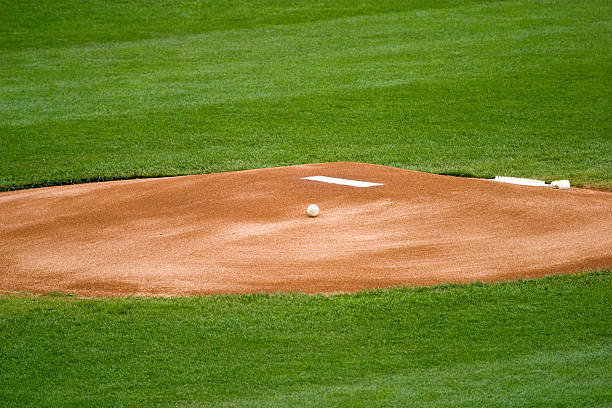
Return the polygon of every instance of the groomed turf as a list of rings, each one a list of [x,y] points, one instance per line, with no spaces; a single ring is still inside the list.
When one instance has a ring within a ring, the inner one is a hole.
[[[0,297],[0,406],[255,406],[259,407],[400,406],[448,407],[605,406],[612,404],[612,271],[605,271],[514,282],[399,289],[332,296],[311,296],[296,294],[180,298],[81,299],[51,295],[45,298]]]
[[[612,134],[610,110],[612,103],[612,7],[609,1],[298,1],[67,1],[0,1],[0,189],[122,178],[212,172],[302,163],[346,160],[382,164],[430,172],[485,177],[501,175],[571,180],[573,184],[612,187]]]

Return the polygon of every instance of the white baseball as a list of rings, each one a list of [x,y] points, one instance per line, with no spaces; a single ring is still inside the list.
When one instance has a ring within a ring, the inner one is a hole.
[[[312,204],[307,207],[307,215],[310,217],[314,217],[318,216],[319,212],[319,208],[316,204]]]

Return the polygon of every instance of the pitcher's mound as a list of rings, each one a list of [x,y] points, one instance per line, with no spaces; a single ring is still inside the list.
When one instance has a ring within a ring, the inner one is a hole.
[[[161,295],[294,291],[330,293],[404,285],[423,285],[450,282],[488,281],[612,267],[612,193],[578,189],[563,191],[498,183],[493,181],[433,175],[373,165],[353,163],[330,163],[205,175],[98,183],[0,193],[0,290],[41,292],[60,291],[86,296]],[[308,204],[317,203],[321,214],[314,219],[305,215]],[[355,186],[355,180],[376,184]],[[323,179],[303,179],[316,176],[327,177]]]

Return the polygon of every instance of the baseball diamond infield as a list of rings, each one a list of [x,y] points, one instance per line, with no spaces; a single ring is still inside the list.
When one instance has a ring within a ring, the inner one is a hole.
[[[612,193],[574,188],[565,191],[500,183],[488,180],[442,176],[361,163],[327,163],[203,175],[119,181],[44,188],[0,193],[0,290],[37,292],[60,291],[86,296],[164,295],[293,291],[333,293],[405,285],[425,285],[449,282],[490,281],[612,267]],[[383,184],[364,188],[302,179],[315,175],[379,183]],[[319,217],[308,218],[305,208],[315,202],[321,210]]]

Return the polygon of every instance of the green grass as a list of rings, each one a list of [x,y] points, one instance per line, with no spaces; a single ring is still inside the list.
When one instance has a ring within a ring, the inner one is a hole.
[[[449,285],[430,288],[406,288],[336,296],[274,295],[217,296],[167,299],[153,298],[105,299],[0,297],[0,406],[255,406],[260,407],[285,406],[422,406],[426,407],[545,406],[610,406],[612,402],[612,270],[568,276],[493,284]]]
[[[438,173],[490,177],[504,175],[570,180],[575,184],[612,188],[612,80],[612,7],[609,1],[381,1],[364,3],[355,1],[158,1],[57,1],[49,2],[0,0],[0,190],[97,180],[223,171],[311,162],[360,161]]]

